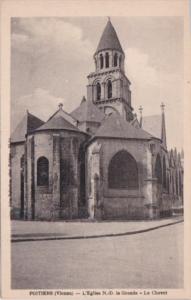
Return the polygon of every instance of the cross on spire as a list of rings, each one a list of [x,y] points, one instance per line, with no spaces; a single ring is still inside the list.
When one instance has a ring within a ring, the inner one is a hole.
[[[108,21],[110,21],[110,17],[108,16],[107,15]]]

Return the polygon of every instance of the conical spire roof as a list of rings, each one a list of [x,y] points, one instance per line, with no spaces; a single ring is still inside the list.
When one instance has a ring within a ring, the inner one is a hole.
[[[110,20],[111,19],[109,19],[104,30],[100,40],[97,48],[96,53],[103,50],[109,50],[107,49],[117,50],[123,53],[123,51],[120,43],[116,32]]]

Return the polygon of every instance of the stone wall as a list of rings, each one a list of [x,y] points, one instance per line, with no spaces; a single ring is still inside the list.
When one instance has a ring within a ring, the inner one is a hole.
[[[92,204],[89,207],[89,214],[94,206],[94,216],[96,212],[95,205],[95,200],[93,199],[94,177],[96,172],[100,178],[100,187],[99,185],[100,192],[99,196],[101,197],[100,201],[100,210],[99,217],[109,219],[114,219],[119,218],[124,219],[145,218],[149,216],[149,211],[147,211],[148,204],[152,204],[153,199],[152,190],[152,184],[150,194],[146,193],[148,184],[147,179],[152,177],[152,164],[151,153],[149,149],[149,145],[148,141],[108,139],[101,139],[91,144],[87,152],[87,180],[86,191],[89,199],[88,202]],[[108,169],[111,158],[119,151],[125,150],[134,157],[137,163],[138,171],[138,188],[134,189],[112,189],[108,187]],[[95,150],[96,144],[100,145],[100,149],[97,153],[97,157],[95,160]]]
[[[11,217],[15,219],[20,219],[21,215],[21,159],[24,154],[24,143],[14,143],[16,144],[11,144],[10,154],[11,182],[10,190],[11,202]]]
[[[26,207],[28,219],[41,219],[46,220],[69,219],[78,217],[78,209],[80,189],[80,173],[79,150],[86,137],[84,134],[72,132],[62,131],[58,133],[53,131],[47,132],[36,132],[32,137],[32,135],[27,138],[27,184]],[[49,165],[49,186],[38,186],[37,181],[37,162],[40,157],[44,157],[48,159]]]

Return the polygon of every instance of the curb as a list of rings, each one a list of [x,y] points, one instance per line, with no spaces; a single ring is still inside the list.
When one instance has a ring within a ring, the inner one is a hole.
[[[33,237],[29,238],[24,238],[16,239],[12,238],[11,241],[13,243],[25,242],[40,241],[62,240],[68,240],[87,239],[91,239],[109,237],[113,237],[124,236],[142,233],[154,230],[172,225],[173,225],[184,222],[184,220],[179,220],[179,221],[167,223],[167,224],[160,225],[153,227],[145,229],[120,233],[96,235],[90,235],[84,236],[86,235],[80,236],[74,236],[62,237],[64,236],[57,237],[51,236],[53,237],[43,237],[37,238]]]

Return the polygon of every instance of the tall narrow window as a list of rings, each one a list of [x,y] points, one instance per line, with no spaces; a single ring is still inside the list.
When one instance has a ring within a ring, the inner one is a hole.
[[[115,53],[114,58],[114,67],[118,66],[117,65],[118,56],[117,53]]]
[[[109,165],[108,174],[108,182],[109,188],[118,189],[126,189],[130,188],[134,189],[138,188],[138,171],[137,164],[135,160],[127,151],[123,150],[118,152],[117,152],[112,158]]]
[[[108,80],[107,85],[107,95],[108,99],[112,98],[112,84],[111,80]]]
[[[96,100],[100,100],[101,98],[101,86],[99,82],[97,82],[96,87]]]
[[[121,67],[121,62],[122,60],[120,55],[119,60],[119,67]]]
[[[105,59],[105,67],[108,68],[109,68],[109,56],[108,52],[106,52]]]
[[[49,162],[47,158],[45,157],[40,157],[37,161],[37,185],[40,186],[48,186],[49,184]]]
[[[158,183],[162,184],[162,173],[161,160],[159,155],[157,155],[155,166],[155,175],[157,179]]]
[[[100,58],[100,67],[102,70],[103,66],[103,55],[101,53]]]

